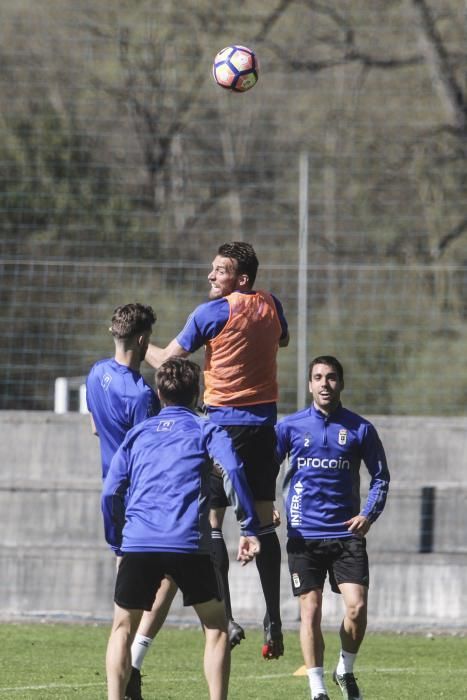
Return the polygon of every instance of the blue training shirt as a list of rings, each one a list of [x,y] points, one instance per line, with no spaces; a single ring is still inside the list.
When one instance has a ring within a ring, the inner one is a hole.
[[[102,477],[105,478],[114,455],[129,430],[134,426],[145,419],[158,413],[160,409],[160,402],[155,392],[144,379],[141,374],[124,365],[120,364],[113,358],[99,360],[91,369],[86,381],[86,390],[87,406],[93,418],[98,433],[101,453],[102,469]]]
[[[328,417],[313,405],[280,421],[276,427],[278,456],[281,462],[288,456],[289,462],[284,481],[284,497],[287,517],[288,537],[310,539],[339,538],[352,536],[344,522],[360,513],[374,522],[383,510],[388,492],[390,477],[383,446],[373,425],[362,417],[340,406]],[[371,477],[368,497],[364,507],[360,511],[360,466],[362,459]]]
[[[252,495],[246,480],[242,464],[233,448],[231,440],[224,430],[194,413],[190,409],[178,406],[169,406],[162,409],[159,415],[143,422],[129,432],[114,457],[103,486],[102,501],[106,539],[113,548],[118,548],[123,552],[180,552],[211,553],[212,549],[209,515],[209,478],[215,461],[222,471],[226,492],[232,499],[237,517],[241,522],[242,534],[253,535],[258,532],[259,524],[254,508]]]
[[[229,304],[225,297],[200,304],[189,316],[182,331],[177,335],[176,340],[185,351],[192,353],[199,349],[208,341],[216,337],[223,329],[229,319],[230,309]],[[260,425],[264,424],[275,425],[277,418],[277,406],[275,402],[238,407],[222,407],[206,406],[210,420],[220,425]],[[271,295],[275,303],[282,329],[281,339],[287,336],[288,328],[281,302],[273,295]],[[255,293],[251,291],[245,293]]]

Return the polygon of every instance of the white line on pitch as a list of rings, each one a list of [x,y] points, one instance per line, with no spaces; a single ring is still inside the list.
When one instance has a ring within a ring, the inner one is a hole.
[[[78,683],[60,684],[56,683],[24,686],[8,687],[0,687],[0,694],[7,692],[21,692],[29,690],[40,690],[63,689],[95,687],[100,687],[105,685],[105,680],[100,682],[90,683]]]
[[[105,685],[105,681],[91,683],[47,684],[11,687],[0,687],[0,694],[7,693],[40,690],[44,690],[80,688],[101,687]],[[373,667],[371,668],[359,667],[358,672],[363,674],[382,673],[420,673],[420,669],[413,668],[393,667]],[[242,676],[242,680],[273,680],[279,678],[284,678],[292,676],[293,672],[275,673],[258,675]],[[435,669],[423,669],[423,675],[439,675],[439,671]],[[463,675],[467,674],[467,668],[456,668],[456,674]],[[188,682],[198,680],[199,676],[193,676],[190,678],[185,676],[184,681]],[[164,679],[159,679],[162,686]],[[331,675],[329,670],[325,675]],[[235,680],[234,677],[231,682]]]

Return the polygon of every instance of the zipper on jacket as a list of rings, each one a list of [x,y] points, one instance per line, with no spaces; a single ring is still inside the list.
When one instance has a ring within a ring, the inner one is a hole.
[[[323,435],[322,440],[322,445],[326,448],[328,443],[327,438],[327,429],[329,422],[329,418],[327,415],[324,419]]]

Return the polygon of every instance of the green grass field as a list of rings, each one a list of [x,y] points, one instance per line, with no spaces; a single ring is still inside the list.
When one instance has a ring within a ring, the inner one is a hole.
[[[106,698],[104,656],[109,629],[107,625],[36,624],[0,624],[0,697],[28,700],[44,700],[78,698],[82,700],[94,700]],[[356,672],[365,700],[377,700],[446,698],[460,700],[467,698],[467,639],[460,636],[436,636],[432,639],[422,635],[368,633],[361,651]],[[302,664],[297,631],[285,633],[286,655],[278,661],[264,661],[260,654],[262,638],[260,631],[248,629],[246,640],[232,652],[232,668],[229,697],[233,700],[310,700],[307,678],[292,675]],[[146,658],[143,680],[144,700],[200,700],[208,695],[202,672],[203,637],[200,629],[167,627],[160,634]],[[330,700],[336,700],[342,697],[330,678],[338,651],[338,635],[326,632],[326,667]]]

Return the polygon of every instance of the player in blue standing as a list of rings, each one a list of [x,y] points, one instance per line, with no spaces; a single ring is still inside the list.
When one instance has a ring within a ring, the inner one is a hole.
[[[354,663],[366,630],[369,569],[365,537],[385,506],[390,477],[383,447],[374,426],[367,420],[343,407],[339,398],[344,387],[344,373],[341,363],[332,355],[314,358],[309,367],[309,387],[312,398],[312,406],[282,419],[276,427],[278,455],[281,462],[288,456],[288,467],[284,481],[288,534],[287,551],[293,594],[299,598],[301,615],[300,642],[309,680],[312,700],[329,700],[323,677],[324,645],[321,624],[323,587],[328,571],[332,590],[342,594],[345,611],[340,630],[341,650],[333,678],[347,700],[362,700],[354,674]],[[368,497],[362,509],[360,502],[360,464],[363,459],[371,477]]]
[[[150,610],[155,591],[165,576],[171,576],[184,595],[184,604],[193,606],[201,621],[205,638],[204,670],[209,689],[209,700],[227,700],[230,665],[230,651],[227,620],[220,581],[212,560],[209,517],[210,479],[213,461],[217,464],[242,526],[237,558],[244,564],[254,558],[260,546],[256,535],[259,523],[242,465],[227,433],[218,426],[196,415],[194,410],[198,401],[200,368],[194,362],[180,358],[172,358],[162,365],[156,375],[156,385],[163,408],[158,415],[139,424],[128,433],[113,459],[103,487],[102,504],[107,542],[123,552],[115,587],[114,619],[106,656],[108,700],[122,700],[130,670],[130,645],[144,610]]]
[[[264,659],[276,659],[284,653],[280,611],[280,580],[281,552],[276,530],[274,505],[276,484],[279,467],[275,454],[276,439],[274,429],[276,423],[278,391],[276,361],[278,348],[287,346],[289,341],[287,324],[280,301],[270,293],[253,289],[259,264],[254,248],[246,242],[231,242],[219,246],[208,277],[210,285],[209,301],[198,306],[189,317],[182,331],[164,349],[149,344],[146,361],[157,369],[167,358],[174,356],[184,357],[205,346],[204,383],[204,403],[209,419],[227,430],[245,467],[246,476],[255,500],[255,507],[261,522],[260,534],[261,552],[256,561],[266,606],[264,625],[265,640],[262,651]],[[229,620],[229,633],[232,647],[245,637],[243,629],[233,621],[228,582],[229,559],[222,533],[225,510],[229,503],[219,478],[214,473],[211,480],[211,521],[214,557],[223,578],[225,603]]]
[[[140,373],[140,366],[146,352],[156,317],[152,307],[136,303],[130,303],[116,308],[113,313],[110,330],[114,339],[115,349],[114,357],[100,360],[90,370],[86,383],[87,406],[90,412],[92,430],[99,438],[103,479],[107,474],[111,460],[129,430],[137,424],[159,412],[160,404],[157,395]],[[142,700],[140,670],[145,655],[155,635],[165,619],[177,589],[170,581],[165,580],[154,602],[153,610],[143,616],[132,650],[134,668],[127,695],[130,700]]]

